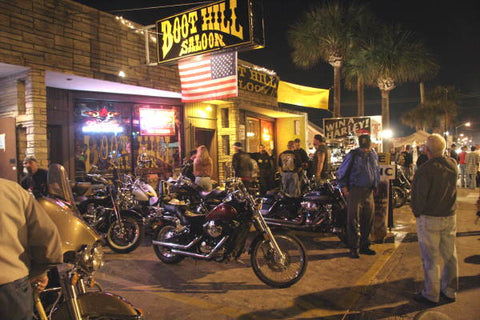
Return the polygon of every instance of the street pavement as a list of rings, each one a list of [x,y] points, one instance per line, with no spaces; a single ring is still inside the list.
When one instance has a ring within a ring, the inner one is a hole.
[[[460,270],[460,290],[456,302],[430,308],[411,300],[413,293],[421,289],[423,277],[413,215],[407,205],[395,211],[395,226],[386,243],[371,246],[378,252],[376,256],[362,256],[355,260],[348,257],[347,250],[334,236],[311,233],[297,232],[308,250],[309,264],[303,279],[293,286],[285,289],[273,289],[262,283],[254,274],[247,255],[242,255],[242,262],[222,263],[198,261],[187,258],[177,265],[166,265],[159,261],[147,241],[134,252],[124,255],[107,252],[105,256],[106,264],[97,275],[97,279],[106,290],[124,296],[137,307],[142,308],[147,320],[176,319],[319,319],[327,320],[413,319],[423,312],[439,312],[454,320],[480,320],[480,224],[475,224],[476,201],[479,192],[460,188],[459,195],[457,246]],[[425,315],[425,319],[441,319]]]

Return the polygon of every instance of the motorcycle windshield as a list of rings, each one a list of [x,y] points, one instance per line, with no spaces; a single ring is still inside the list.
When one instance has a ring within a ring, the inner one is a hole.
[[[68,180],[66,172],[63,166],[59,164],[50,164],[48,171],[47,181],[48,187],[48,193],[52,196],[59,198],[67,202],[72,205],[74,205],[74,200],[69,180]]]

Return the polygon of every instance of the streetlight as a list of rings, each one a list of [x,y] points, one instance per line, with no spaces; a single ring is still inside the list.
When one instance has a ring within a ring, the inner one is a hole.
[[[461,124],[455,127],[455,136],[457,136],[457,129],[462,126],[470,127],[471,126],[471,122],[469,121],[466,122]]]

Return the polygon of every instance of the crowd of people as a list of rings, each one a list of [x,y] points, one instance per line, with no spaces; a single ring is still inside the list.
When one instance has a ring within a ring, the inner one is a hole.
[[[453,144],[445,150],[445,155],[453,159],[457,164],[459,171],[458,179],[457,183],[459,187],[474,189],[480,184],[480,150],[475,146],[468,147],[463,145],[459,150],[456,144]],[[417,146],[416,158],[415,155],[414,148],[410,145],[406,145],[403,150],[395,156],[396,163],[401,167],[404,173],[409,180],[412,180],[415,172],[421,165],[428,161],[428,158],[426,152],[426,145]]]

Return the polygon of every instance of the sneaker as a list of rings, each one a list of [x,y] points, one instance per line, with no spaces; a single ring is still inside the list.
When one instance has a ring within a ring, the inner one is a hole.
[[[455,296],[454,298],[449,297],[442,292],[440,292],[440,296],[442,300],[443,300],[447,303],[452,303],[456,301],[456,300]]]
[[[430,300],[422,295],[421,293],[417,293],[413,295],[413,300],[419,303],[431,306],[435,306],[439,304],[435,302]]]
[[[350,249],[350,257],[354,259],[356,259],[360,258],[358,249]]]
[[[367,247],[367,248],[360,249],[359,252],[360,254],[371,255],[376,255],[376,251],[373,250]]]

